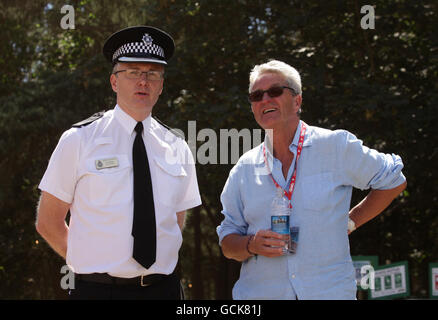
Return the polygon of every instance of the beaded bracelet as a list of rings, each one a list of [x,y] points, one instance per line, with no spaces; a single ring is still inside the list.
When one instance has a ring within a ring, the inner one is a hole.
[[[248,253],[252,256],[256,256],[258,255],[254,253],[249,250],[249,245],[250,241],[254,238],[254,235],[250,235],[250,236],[247,243],[246,248]]]

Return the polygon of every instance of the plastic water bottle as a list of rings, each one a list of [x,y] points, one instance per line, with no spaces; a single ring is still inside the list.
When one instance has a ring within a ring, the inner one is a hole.
[[[285,234],[289,236],[290,234],[290,213],[289,202],[283,194],[283,190],[281,188],[277,188],[277,192],[272,202],[271,207],[271,230],[280,234]],[[285,241],[287,242],[283,248],[283,255],[287,254],[289,249],[289,241]]]

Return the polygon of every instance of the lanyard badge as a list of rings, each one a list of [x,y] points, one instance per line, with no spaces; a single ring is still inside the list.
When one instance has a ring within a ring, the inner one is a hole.
[[[265,144],[263,146],[263,152],[265,164],[270,174],[272,180],[277,189],[281,189],[286,197],[289,201],[289,207],[292,212],[292,197],[295,185],[297,173],[297,168],[299,159],[302,151],[305,133],[306,131],[306,123],[302,122],[301,128],[297,150],[297,154],[293,173],[289,187],[287,191],[281,188],[281,187],[275,180],[269,167],[266,155],[266,151]],[[288,243],[286,247],[289,254],[295,254],[298,246],[299,230],[299,226],[289,226],[289,216],[287,216],[287,223],[289,230],[289,239]]]
[[[296,180],[297,172],[297,167],[300,156],[302,151],[305,133],[307,128],[306,124],[302,121],[301,122],[301,128],[299,140],[297,149],[297,153],[294,170],[288,190],[283,190],[284,194],[288,199],[290,204],[290,208],[292,209],[292,204],[291,202]],[[265,164],[267,168],[273,182],[276,187],[282,189],[280,185],[276,182],[269,167],[268,161],[267,160],[265,143],[263,146],[263,152]]]

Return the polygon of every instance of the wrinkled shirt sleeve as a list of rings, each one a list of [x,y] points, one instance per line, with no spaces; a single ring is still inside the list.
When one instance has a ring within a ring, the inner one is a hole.
[[[406,179],[402,172],[404,166],[400,156],[393,154],[385,154],[369,148],[363,145],[363,142],[354,135],[341,129],[342,137],[338,144],[338,163],[341,174],[343,178],[343,184],[352,186],[362,190],[368,189],[385,190],[394,188],[402,184]]]
[[[191,152],[187,144],[183,139],[180,142],[181,145],[179,149],[182,154],[183,166],[187,174],[187,176],[184,191],[180,193],[180,197],[177,202],[177,205],[175,209],[178,212],[187,210],[194,207],[198,206],[202,203],[199,191],[195,163]]]
[[[243,216],[243,204],[241,199],[239,177],[239,171],[238,173],[239,164],[235,164],[237,165],[231,170],[221,195],[221,200],[223,209],[222,213],[225,217],[221,224],[217,228],[217,232],[219,239],[219,244],[221,244],[224,237],[230,234],[235,234],[246,235],[248,227],[248,225]]]
[[[57,146],[51,156],[49,164],[39,185],[39,189],[46,192],[67,203],[72,203],[77,181],[77,165],[79,157],[79,150],[80,142],[79,135],[76,128],[72,128],[62,134]]]

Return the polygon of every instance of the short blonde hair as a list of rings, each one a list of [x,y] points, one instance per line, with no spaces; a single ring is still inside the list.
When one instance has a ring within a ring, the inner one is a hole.
[[[277,73],[283,76],[287,82],[289,87],[290,87],[294,90],[296,94],[300,95],[302,94],[301,85],[301,79],[300,75],[297,70],[293,67],[281,61],[275,60],[270,60],[269,62],[262,64],[254,66],[250,73],[249,82],[249,92],[251,92],[254,83],[260,75],[267,73]]]

